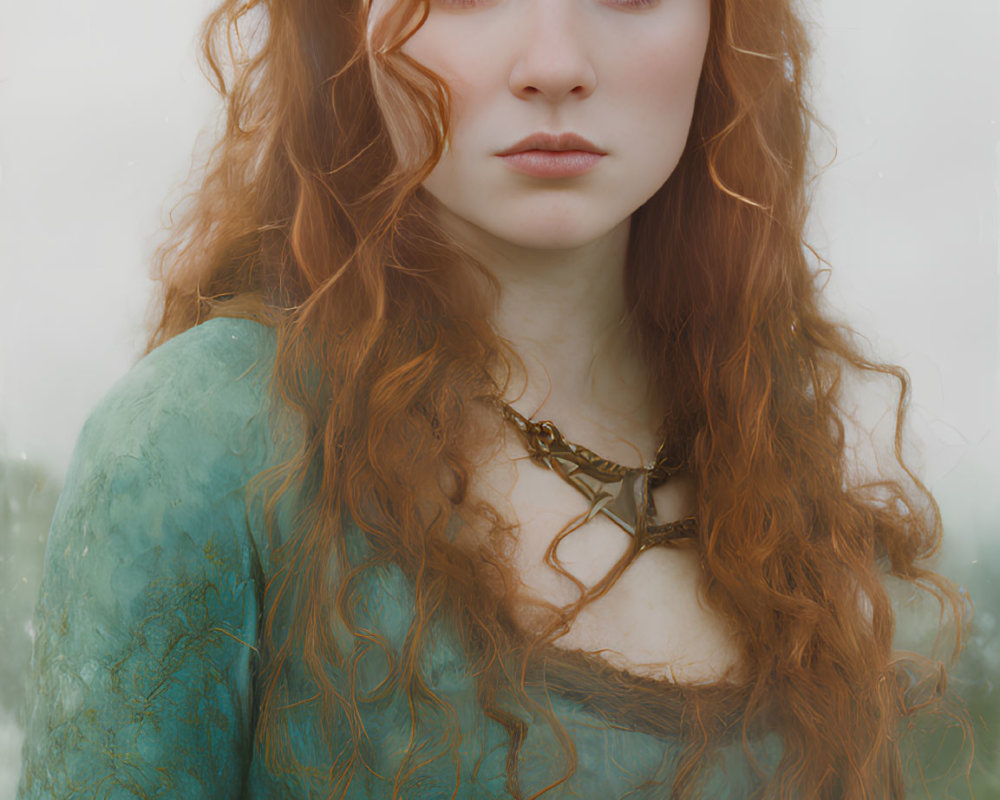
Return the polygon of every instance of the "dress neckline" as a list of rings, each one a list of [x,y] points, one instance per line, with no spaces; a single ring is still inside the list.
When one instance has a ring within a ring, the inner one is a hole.
[[[724,739],[739,735],[750,692],[749,685],[723,681],[684,684],[640,675],[615,665],[596,653],[548,645],[534,647],[527,660],[526,683],[568,697],[617,728],[649,734],[663,738],[689,737],[696,730],[713,738]]]

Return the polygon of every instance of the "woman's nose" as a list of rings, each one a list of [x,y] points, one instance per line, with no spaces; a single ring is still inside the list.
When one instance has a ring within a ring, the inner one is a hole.
[[[587,22],[578,0],[530,0],[522,4],[523,15],[515,29],[519,41],[512,47],[515,55],[509,78],[510,88],[514,94],[526,98],[540,96],[553,103],[558,102],[568,96],[586,97],[596,89],[597,77],[592,60],[586,27]]]

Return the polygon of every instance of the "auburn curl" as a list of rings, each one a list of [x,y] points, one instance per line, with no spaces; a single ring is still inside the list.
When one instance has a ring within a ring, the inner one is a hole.
[[[330,751],[330,796],[341,794],[364,762],[357,698],[335,691],[327,670],[345,662],[331,636],[329,620],[336,616],[354,635],[352,581],[344,546],[344,527],[352,520],[372,544],[373,559],[396,562],[415,583],[414,622],[390,681],[429,714],[446,702],[426,691],[417,664],[429,622],[447,614],[464,637],[483,708],[511,733],[508,786],[517,797],[516,753],[526,725],[500,701],[504,691],[518,692],[524,670],[508,671],[505,653],[528,653],[505,617],[502,598],[479,591],[490,567],[456,546],[446,531],[474,473],[468,447],[476,433],[468,410],[505,392],[496,379],[516,357],[487,324],[495,279],[435,223],[435,201],[420,186],[442,153],[449,133],[449,91],[441,80],[399,50],[427,12],[426,0],[400,0],[367,40],[367,3],[357,0],[224,0],[203,27],[204,63],[226,105],[224,128],[159,255],[163,290],[149,349],[213,316],[251,316],[276,328],[278,345],[273,391],[302,420],[301,448],[260,480],[270,506],[291,487],[309,487],[294,533],[278,547],[264,602],[258,735],[275,768],[297,769],[285,728],[284,670],[291,650],[301,654],[321,703],[350,720],[353,748]],[[783,757],[767,788],[768,798],[902,798],[905,762],[899,735],[917,709],[938,709],[964,725],[963,711],[950,703],[939,663],[893,652],[894,616],[883,578],[893,575],[932,591],[954,619],[957,655],[969,609],[954,585],[925,566],[941,543],[941,523],[934,499],[904,466],[901,479],[863,480],[851,468],[845,442],[844,377],[856,373],[886,376],[898,383],[895,453],[899,465],[908,381],[902,369],[869,361],[846,330],[825,316],[804,240],[810,113],[805,78],[809,42],[791,0],[713,0],[710,37],[689,140],[675,174],[633,216],[626,277],[632,320],[640,333],[651,376],[672,405],[660,434],[685,443],[696,485],[705,600],[734,623],[748,666],[744,731],[767,724],[783,735]],[[671,791],[676,797],[695,796],[701,757],[712,741],[708,726],[696,727]],[[509,527],[494,508],[474,512],[500,535]],[[419,157],[397,159],[393,136]],[[282,608],[291,609],[287,633],[275,623]],[[576,762],[571,741],[566,741],[567,770]],[[691,693],[708,710],[712,693]],[[443,741],[437,753],[444,758],[456,742]]]

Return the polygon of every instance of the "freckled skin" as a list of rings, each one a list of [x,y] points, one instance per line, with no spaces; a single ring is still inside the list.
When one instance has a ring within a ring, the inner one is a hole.
[[[554,642],[558,647],[601,652],[607,660],[634,673],[667,680],[696,683],[721,679],[731,667],[739,672],[739,651],[730,625],[700,601],[701,570],[696,551],[658,547],[647,550],[633,562],[606,594],[584,607],[568,632]],[[588,501],[555,473],[528,460],[515,437],[500,430],[501,448],[490,447],[470,494],[476,499],[486,499],[508,519],[517,520],[516,543],[510,552],[503,553],[517,579],[509,604],[514,620],[527,629],[538,629],[548,621],[546,606],[563,607],[579,599],[578,589],[573,581],[549,567],[544,560],[547,548],[566,523],[586,511]],[[565,569],[587,587],[596,584],[627,551],[629,534],[599,514],[585,525],[564,538],[555,552]],[[693,487],[687,478],[680,475],[653,490],[654,503],[664,519],[679,519],[693,512]],[[483,544],[471,534],[470,545]]]

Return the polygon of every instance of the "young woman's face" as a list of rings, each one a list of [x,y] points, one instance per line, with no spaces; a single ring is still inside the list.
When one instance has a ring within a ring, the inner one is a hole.
[[[582,246],[621,224],[661,186],[675,168],[686,142],[709,32],[710,0],[432,0],[426,23],[406,42],[403,51],[444,79],[454,96],[451,145],[423,185],[452,215],[503,240],[524,247],[547,249]],[[536,133],[584,137],[590,144],[567,142],[518,143]],[[375,0],[375,13],[393,0]],[[500,155],[512,149],[528,151],[514,156]],[[570,148],[559,156],[551,148]]]

